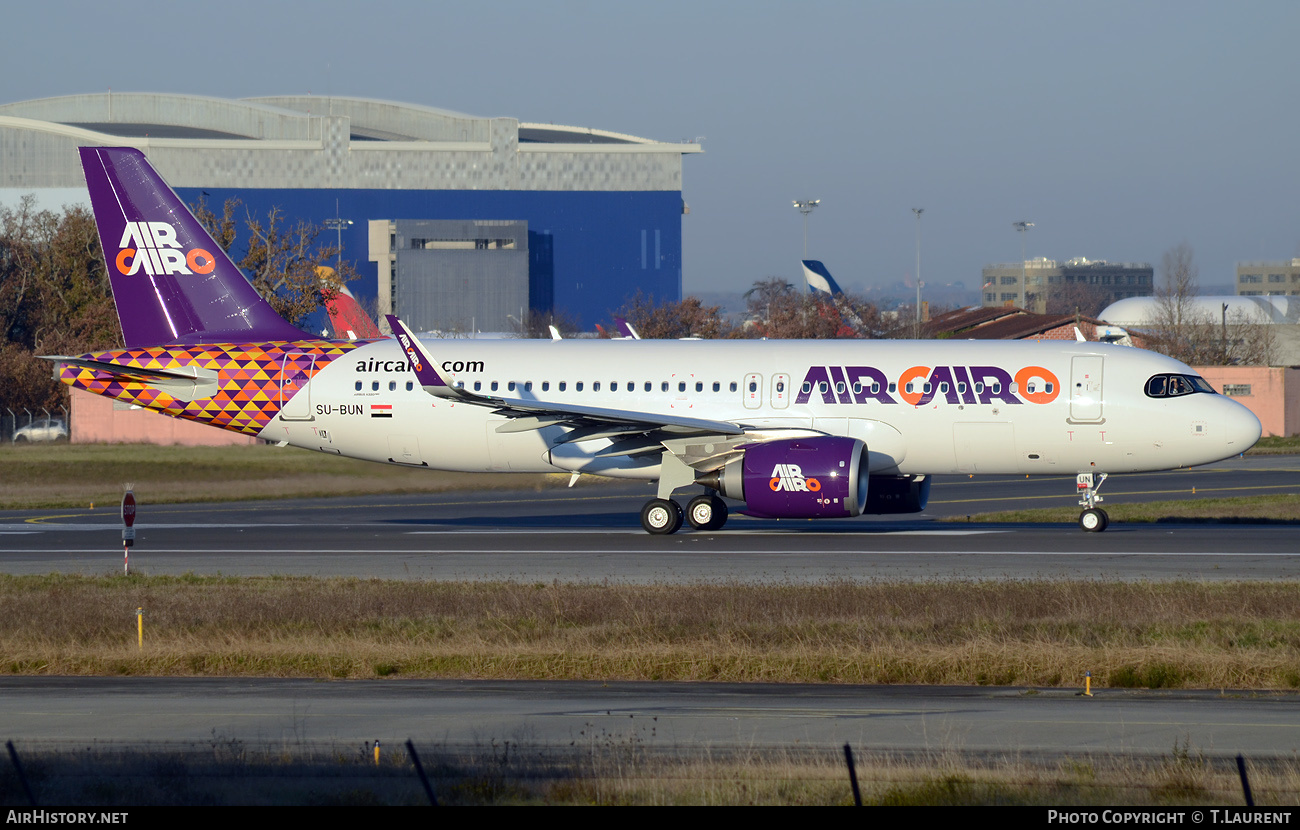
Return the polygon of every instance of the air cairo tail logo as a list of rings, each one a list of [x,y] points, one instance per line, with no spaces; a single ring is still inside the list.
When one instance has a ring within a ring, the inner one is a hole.
[[[818,479],[804,476],[799,465],[791,464],[776,464],[772,472],[769,484],[770,489],[775,492],[818,492],[822,489]]]
[[[120,250],[115,259],[115,265],[120,274],[128,276],[134,275],[142,269],[150,276],[181,274],[210,274],[214,269],[217,261],[209,251],[199,248],[192,249],[187,253],[182,251],[174,226],[165,222],[142,222],[127,222],[118,246]]]
[[[407,335],[399,332],[398,339],[409,358],[410,364],[415,372],[421,372],[423,368],[418,352],[414,347]]]

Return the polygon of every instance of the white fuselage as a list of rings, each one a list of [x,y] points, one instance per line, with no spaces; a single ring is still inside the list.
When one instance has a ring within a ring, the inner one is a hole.
[[[867,444],[872,474],[1137,472],[1203,464],[1244,452],[1259,436],[1259,421],[1245,407],[1221,395],[1200,393],[1168,398],[1148,397],[1144,385],[1153,374],[1193,374],[1186,366],[1162,355],[1137,349],[1082,342],[890,341],[633,341],[448,340],[423,342],[440,375],[469,391],[500,398],[732,422],[762,437],[799,429],[860,438]],[[556,445],[564,427],[498,432],[508,420],[490,408],[426,394],[394,339],[365,344],[325,367],[293,397],[260,435],[266,439],[362,459],[459,471],[575,471],[649,480],[659,477],[657,457],[599,456],[611,439]]]

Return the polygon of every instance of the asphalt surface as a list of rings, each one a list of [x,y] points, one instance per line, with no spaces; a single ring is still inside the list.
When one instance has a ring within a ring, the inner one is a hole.
[[[925,514],[838,520],[763,520],[734,515],[722,532],[699,532],[686,529],[670,537],[653,537],[640,530],[638,509],[654,492],[646,485],[616,483],[521,492],[503,491],[189,505],[150,505],[147,489],[136,492],[140,503],[132,567],[139,572],[157,574],[297,575],[470,580],[495,579],[635,582],[717,580],[817,582],[829,579],[918,578],[1290,579],[1300,577],[1300,524],[1113,523],[1105,533],[1083,533],[1072,523],[1046,524],[949,523],[937,519],[1019,507],[1075,505],[1074,478],[985,477],[937,479]],[[0,512],[0,573],[104,573],[122,570],[121,525],[115,508]],[[1102,489],[1106,503],[1300,492],[1300,458],[1255,456],[1189,470],[1111,478]]]
[[[189,742],[203,746],[234,740],[261,746],[305,745],[355,747],[369,740],[396,747],[409,738],[424,746],[500,746],[508,740],[518,749],[569,747],[708,748],[722,752],[746,748],[807,747],[838,748],[848,741],[857,749],[905,752],[1060,755],[1112,754],[1169,755],[1179,747],[1209,756],[1293,757],[1300,748],[1300,694],[1098,690],[1092,698],[1073,690],[1034,690],[988,687],[854,686],[752,684],[451,681],[405,680],[327,682],[275,679],[143,678],[0,678],[0,718],[6,738],[26,747],[69,747],[77,742],[116,745]]]

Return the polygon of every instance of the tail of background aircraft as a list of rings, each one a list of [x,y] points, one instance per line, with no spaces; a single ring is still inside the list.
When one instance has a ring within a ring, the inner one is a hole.
[[[125,343],[129,347],[189,343],[300,341],[310,337],[281,318],[261,296],[137,149],[89,147],[79,149]]]
[[[815,295],[824,294],[832,300],[846,322],[856,331],[864,331],[864,324],[857,312],[852,308],[852,304],[821,261],[813,260],[801,260],[805,279],[810,292]]]
[[[378,339],[384,336],[375,322],[370,318],[347,287],[326,282],[326,277],[333,275],[333,269],[318,267],[317,272],[321,279],[323,300],[337,339]]]
[[[810,292],[815,293],[824,293],[831,296],[838,296],[844,293],[821,261],[813,260],[801,260],[805,279]]]

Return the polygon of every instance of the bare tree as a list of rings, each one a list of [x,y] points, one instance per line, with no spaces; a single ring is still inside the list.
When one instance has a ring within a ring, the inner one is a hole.
[[[634,326],[642,339],[677,339],[687,337],[698,337],[706,339],[716,339],[729,336],[731,328],[721,317],[719,306],[704,306],[698,298],[690,295],[679,302],[658,304],[650,297],[639,291],[620,311],[620,315]]]
[[[340,250],[332,244],[316,244],[322,228],[312,223],[300,220],[291,227],[286,227],[283,211],[274,206],[265,218],[245,212],[244,224],[249,233],[247,249],[237,266],[250,274],[255,287],[280,315],[294,325],[301,325],[307,317],[332,299],[338,287],[359,277],[351,261],[336,261]],[[196,217],[223,249],[229,251],[237,237],[236,210],[241,202],[232,197],[224,203],[221,217],[217,217],[202,199],[192,207]],[[321,280],[322,268],[330,270],[330,279]]]
[[[1252,314],[1239,310],[1229,313],[1226,303],[1217,316],[1198,306],[1198,268],[1195,263],[1191,246],[1184,241],[1162,254],[1161,281],[1156,293],[1156,318],[1148,333],[1151,348],[1190,365],[1269,365],[1276,347],[1276,331],[1263,314]]]

